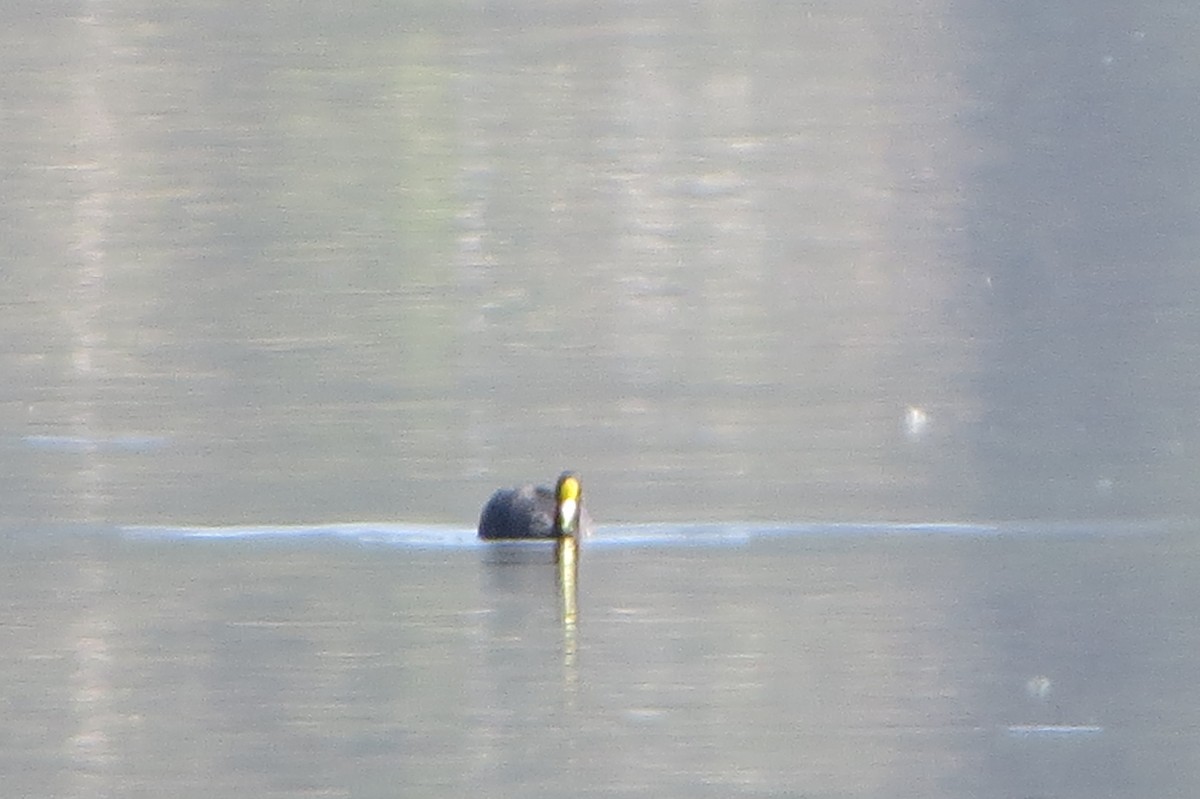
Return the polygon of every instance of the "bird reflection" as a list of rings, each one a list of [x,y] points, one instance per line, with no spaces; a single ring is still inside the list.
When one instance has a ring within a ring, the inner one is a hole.
[[[556,541],[557,585],[560,603],[560,617],[563,629],[564,639],[563,657],[565,666],[569,671],[573,671],[577,652],[577,626],[578,620],[577,587],[579,548],[578,538],[574,536],[565,536]]]

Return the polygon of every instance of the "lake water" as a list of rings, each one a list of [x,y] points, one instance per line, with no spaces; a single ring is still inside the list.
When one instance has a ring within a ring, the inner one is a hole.
[[[548,796],[1061,797],[1194,795],[1196,737],[1200,321],[1200,150],[1200,19],[1190,4],[1054,3],[596,3],[248,5],[211,0],[17,0],[0,38],[0,545],[3,549],[1,779],[9,796]],[[576,624],[565,624],[548,552],[501,556],[471,535],[480,507],[495,487],[554,476],[576,468],[599,531],[582,552]]]
[[[559,795],[1008,797],[1183,796],[1194,786],[1200,712],[1193,696],[1200,665],[1195,529],[825,526],[691,530],[688,546],[657,528],[602,528],[583,554],[577,625],[562,625],[549,549],[535,549],[528,558],[496,558],[466,532],[364,525],[320,530],[76,530],[14,541],[6,550],[3,573],[5,720],[0,769],[13,796],[227,796]]]

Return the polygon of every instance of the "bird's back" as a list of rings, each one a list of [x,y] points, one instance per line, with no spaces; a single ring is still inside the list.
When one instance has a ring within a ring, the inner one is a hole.
[[[484,539],[527,538],[553,538],[555,505],[553,489],[543,486],[524,485],[516,488],[502,489],[495,492],[484,507],[479,523],[478,536]]]

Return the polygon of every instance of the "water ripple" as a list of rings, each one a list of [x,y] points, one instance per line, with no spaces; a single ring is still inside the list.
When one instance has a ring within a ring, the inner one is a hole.
[[[756,541],[787,538],[812,538],[839,539],[859,537],[891,538],[902,537],[934,537],[969,538],[1007,536],[1039,537],[1052,536],[1099,536],[1162,533],[1178,526],[1163,522],[1121,522],[1007,523],[999,524],[933,522],[925,523],[652,523],[599,526],[586,542],[588,548],[711,547],[742,546]],[[119,531],[129,538],[226,540],[233,539],[329,539],[398,547],[460,549],[495,547],[497,542],[480,542],[474,529],[445,525],[357,522],[307,525],[213,526],[120,526]],[[547,541],[503,542],[508,547],[546,547]]]

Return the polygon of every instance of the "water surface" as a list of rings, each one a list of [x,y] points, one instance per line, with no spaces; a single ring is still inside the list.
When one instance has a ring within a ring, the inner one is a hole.
[[[1191,3],[772,2],[504,3],[248,4],[209,0],[15,0],[0,31],[0,579],[1,779],[7,794],[49,796],[546,796],[1063,797],[1196,795],[1196,547],[1200,323],[1197,15]],[[470,534],[481,505],[496,487],[556,475],[577,468],[602,534],[584,551],[577,627],[563,627],[548,552],[499,557]]]
[[[578,626],[563,628],[549,552],[521,561],[490,559],[487,546],[419,546],[318,536],[187,538],[95,530],[11,543],[4,559],[6,743],[0,766],[11,792],[44,795],[436,795],[591,795],[1012,796],[1183,795],[1197,782],[1188,755],[1200,743],[1193,695],[1199,668],[1194,585],[1198,563],[1193,530],[1123,535],[1081,528],[1068,532],[995,531],[986,535],[877,529],[846,535],[827,530],[760,536],[721,546],[599,546],[583,551]]]
[[[392,3],[367,8],[255,9],[209,0],[172,4],[84,1],[74,4],[16,3],[3,43],[3,274],[0,514],[14,521],[198,524],[305,524],[369,519],[466,524],[495,486],[580,469],[606,521],[881,521],[1144,518],[1196,516],[1197,281],[1196,122],[1195,15],[1186,3],[1166,2],[1152,11],[1071,2],[1056,9],[875,2],[836,7],[646,3],[589,8],[536,1],[485,8]]]

